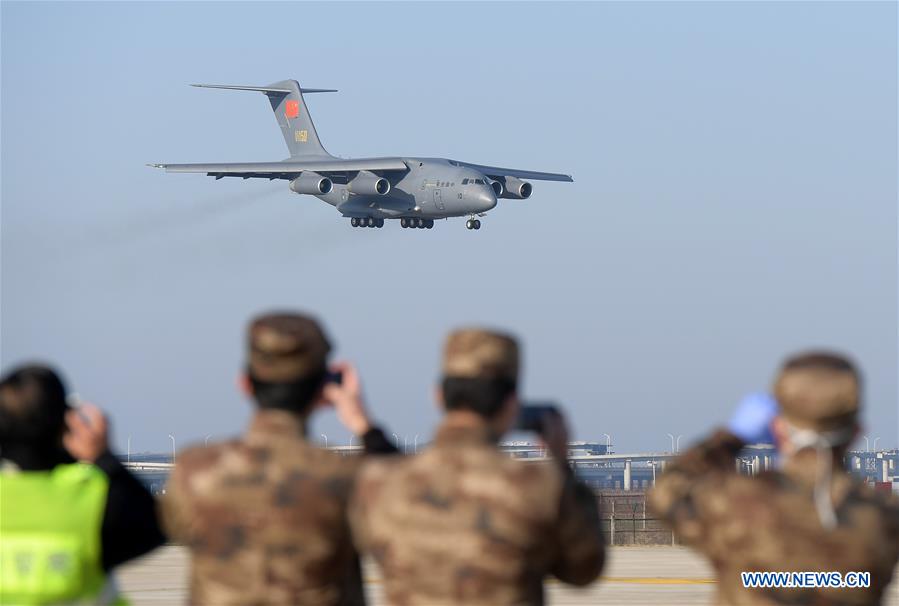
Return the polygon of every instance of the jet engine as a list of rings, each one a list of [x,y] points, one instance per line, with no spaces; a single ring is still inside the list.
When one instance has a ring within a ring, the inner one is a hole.
[[[314,172],[305,171],[290,183],[289,189],[299,194],[303,194],[320,195],[329,193],[332,189],[333,185],[332,181],[328,178]]]
[[[533,190],[533,186],[529,183],[513,177],[505,177],[505,192],[499,197],[507,199],[525,199],[529,198]]]
[[[391,186],[388,180],[373,173],[365,171],[362,171],[348,183],[348,187],[349,191],[355,194],[368,195],[378,195],[383,196],[390,192]]]
[[[493,189],[496,197],[498,198],[502,197],[505,191],[505,187],[502,182],[503,181],[493,180],[488,178],[487,180]]]

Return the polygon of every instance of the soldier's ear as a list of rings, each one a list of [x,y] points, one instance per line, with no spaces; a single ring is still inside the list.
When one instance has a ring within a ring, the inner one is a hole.
[[[771,422],[771,432],[774,438],[775,446],[779,452],[784,452],[786,447],[789,445],[789,433],[786,424],[782,417],[778,415],[773,418]]]
[[[253,389],[249,377],[246,373],[240,373],[238,376],[236,381],[237,387],[241,394],[242,394],[249,398],[253,397]]]

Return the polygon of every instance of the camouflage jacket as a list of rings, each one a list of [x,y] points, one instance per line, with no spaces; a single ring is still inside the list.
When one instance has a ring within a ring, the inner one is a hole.
[[[215,445],[188,449],[180,454],[161,503],[162,522],[170,538],[186,545],[191,552],[190,603],[221,606],[231,604],[333,605],[363,603],[361,577],[346,518],[347,501],[359,461],[358,457],[343,457],[312,445],[303,436],[304,429],[298,417],[283,411],[270,410],[258,412],[243,438]]]
[[[650,506],[671,525],[682,540],[707,556],[715,569],[719,580],[717,604],[879,605],[899,555],[899,502],[894,496],[853,480],[836,462],[832,472],[831,493],[838,525],[830,531],[821,525],[813,499],[817,460],[813,452],[788,464],[780,471],[766,471],[752,478],[736,474],[734,459],[744,444],[729,432],[719,431],[675,460],[659,478],[649,497]],[[798,589],[744,588],[740,573],[745,571],[824,572],[870,572],[870,589]]]
[[[550,573],[567,583],[582,585],[597,579],[605,557],[596,501],[592,492],[554,464],[524,463],[499,452],[486,430],[443,427],[439,430],[430,449],[414,457],[371,460],[363,466],[350,508],[350,519],[359,550],[372,554],[383,574],[387,598],[391,604],[491,604],[543,604],[543,577]]]

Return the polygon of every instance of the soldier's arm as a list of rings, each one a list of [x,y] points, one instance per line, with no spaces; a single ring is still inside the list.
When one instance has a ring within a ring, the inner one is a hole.
[[[114,455],[107,451],[95,461],[95,465],[105,473],[110,481],[101,529],[102,559],[103,569],[108,571],[120,564],[149,552],[164,543],[165,539],[158,523],[154,498],[138,479],[127,470]]]
[[[190,513],[184,496],[186,478],[183,463],[179,462],[173,469],[166,484],[165,491],[158,503],[158,512],[162,529],[170,541],[189,543],[189,526]]]
[[[394,454],[398,452],[397,447],[389,441],[382,430],[373,424],[367,412],[362,393],[361,381],[358,373],[354,366],[346,361],[333,366],[332,370],[342,373],[342,381],[338,383],[329,382],[324,388],[323,395],[327,402],[334,406],[340,421],[354,435],[361,438],[365,454]]]
[[[108,447],[108,420],[99,408],[91,404],[85,404],[66,413],[67,430],[64,437],[64,445],[69,454],[82,461],[90,462],[105,474],[108,480],[108,488],[101,526],[102,567],[107,571],[124,562],[144,554],[163,543],[164,539],[157,520],[154,498],[135,476],[131,474],[111,452]]]
[[[686,542],[695,542],[703,532],[704,526],[709,522],[704,515],[704,509],[694,501],[695,494],[707,485],[723,487],[729,476],[736,475],[735,458],[744,445],[742,439],[722,428],[672,461],[657,480],[655,486],[648,494],[648,502],[651,508],[669,524]]]
[[[574,475],[570,470],[566,470],[558,516],[553,533],[556,544],[556,559],[549,571],[563,582],[575,585],[585,585],[595,580],[601,572],[605,557],[605,547],[601,532],[599,512],[596,497],[589,487],[575,479]]]
[[[377,454],[382,455],[397,454],[399,451],[393,443],[389,441],[382,429],[378,427],[370,427],[362,436],[362,440],[365,454]]]

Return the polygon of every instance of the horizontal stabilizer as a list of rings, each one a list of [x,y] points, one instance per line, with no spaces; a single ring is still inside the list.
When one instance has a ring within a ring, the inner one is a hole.
[[[282,162],[240,163],[200,164],[173,164],[157,163],[147,164],[151,167],[179,173],[203,173],[218,178],[229,176],[248,178],[291,179],[306,171],[323,174],[364,171],[380,172],[385,171],[407,171],[408,167],[401,158],[391,157],[382,158],[345,159],[333,158],[324,158],[294,159]]]
[[[290,88],[272,87],[262,87],[231,85],[199,84],[191,84],[191,86],[196,87],[222,89],[239,90],[256,91],[265,93],[288,94],[292,92]],[[314,93],[339,92],[335,89],[322,89],[302,88],[301,93]]]

